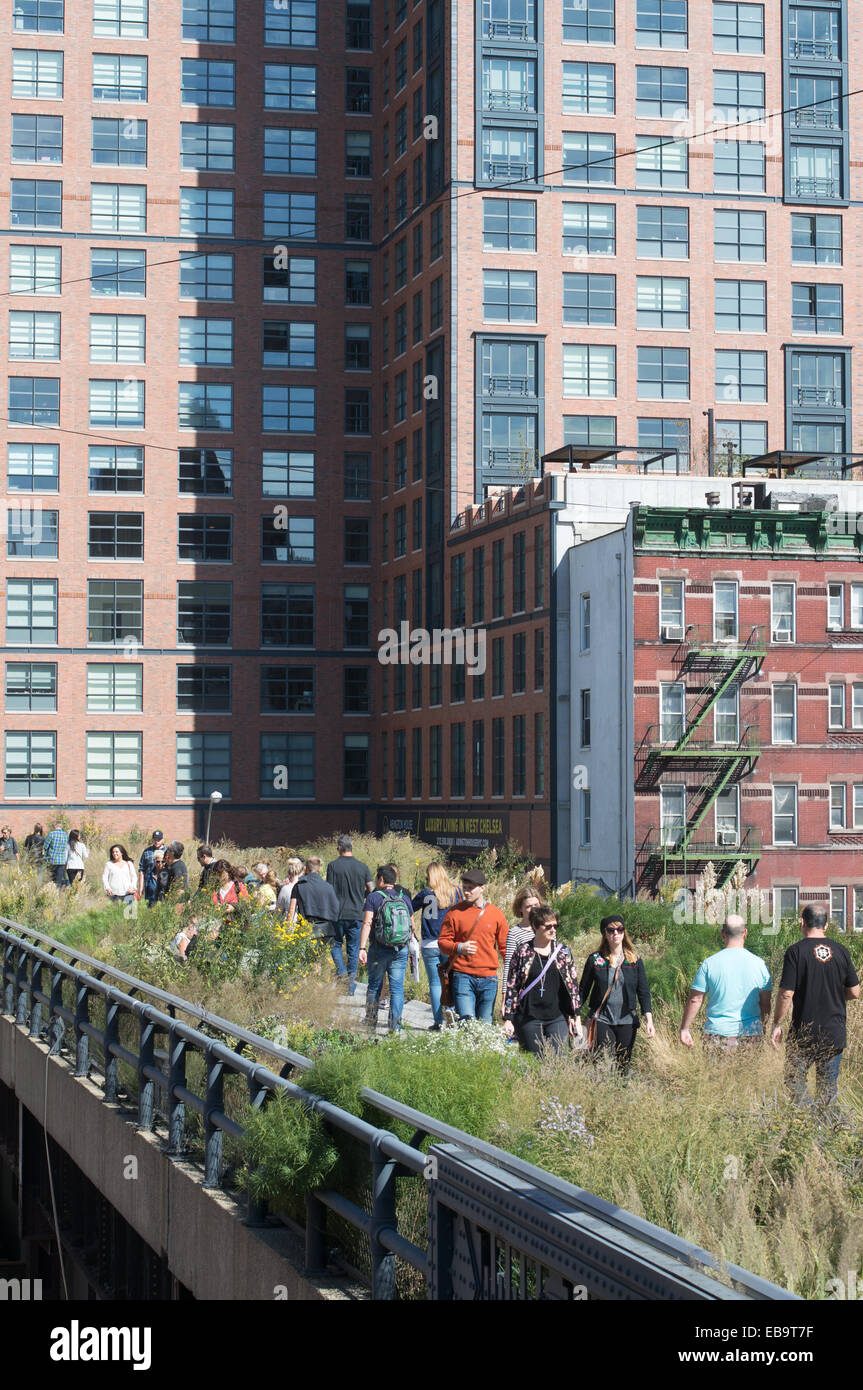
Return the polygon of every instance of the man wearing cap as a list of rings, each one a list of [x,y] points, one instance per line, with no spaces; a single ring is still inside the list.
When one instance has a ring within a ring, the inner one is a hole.
[[[153,830],[151,838],[152,843],[143,850],[139,863],[138,898],[145,897],[149,908],[152,907],[157,893],[158,885],[157,870],[155,860],[155,850],[163,848],[164,842],[163,832],[159,830]]]
[[[498,956],[504,960],[508,926],[505,916],[499,909],[484,900],[486,878],[480,870],[470,869],[461,876],[461,884],[464,900],[449,909],[443,920],[438,940],[439,952],[451,959],[453,1002],[460,1019],[472,1017],[491,1022],[497,991]]]

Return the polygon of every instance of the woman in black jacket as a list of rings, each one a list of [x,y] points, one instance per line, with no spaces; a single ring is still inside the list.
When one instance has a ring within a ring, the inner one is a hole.
[[[615,1061],[622,1072],[628,1069],[638,1027],[637,1006],[642,1010],[647,1038],[652,1038],[655,1033],[651,1010],[651,1001],[643,961],[638,957],[626,931],[622,918],[613,914],[601,920],[602,938],[598,949],[589,955],[581,977],[580,993],[591,1015],[596,1014],[596,1053],[612,1046]]]

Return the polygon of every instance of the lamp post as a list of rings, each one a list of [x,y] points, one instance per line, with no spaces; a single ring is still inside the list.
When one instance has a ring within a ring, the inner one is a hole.
[[[216,803],[222,800],[222,794],[219,790],[213,790],[210,794],[205,839],[205,843],[210,843],[210,826],[213,807],[215,802]]]

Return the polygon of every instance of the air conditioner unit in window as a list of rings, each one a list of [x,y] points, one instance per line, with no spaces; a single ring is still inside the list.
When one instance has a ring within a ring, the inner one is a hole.
[[[737,846],[738,842],[738,832],[734,830],[721,830],[718,835],[718,841],[721,846]]]
[[[682,640],[683,636],[683,630],[682,626],[676,625],[664,625],[661,629],[661,639],[664,641],[673,641],[678,642]]]
[[[775,643],[782,643],[789,644],[792,640],[792,633],[789,631],[784,629],[774,631],[772,635],[772,641]]]

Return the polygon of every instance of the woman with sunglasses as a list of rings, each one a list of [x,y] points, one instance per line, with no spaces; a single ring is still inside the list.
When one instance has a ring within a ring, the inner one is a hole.
[[[516,1035],[523,1050],[539,1055],[547,1045],[559,1054],[571,1033],[581,1037],[580,1001],[574,962],[568,947],[556,939],[558,923],[555,911],[548,906],[536,906],[529,912],[529,923],[533,932],[533,940],[517,947],[511,960],[506,985],[503,1014],[505,1031],[508,1037]]]
[[[601,920],[602,939],[597,950],[589,955],[580,982],[581,995],[596,1020],[595,1052],[611,1047],[615,1061],[622,1073],[628,1069],[638,1027],[637,1006],[642,1010],[647,1038],[656,1035],[651,1010],[651,999],[643,962],[637,955],[620,916],[612,915]]]

